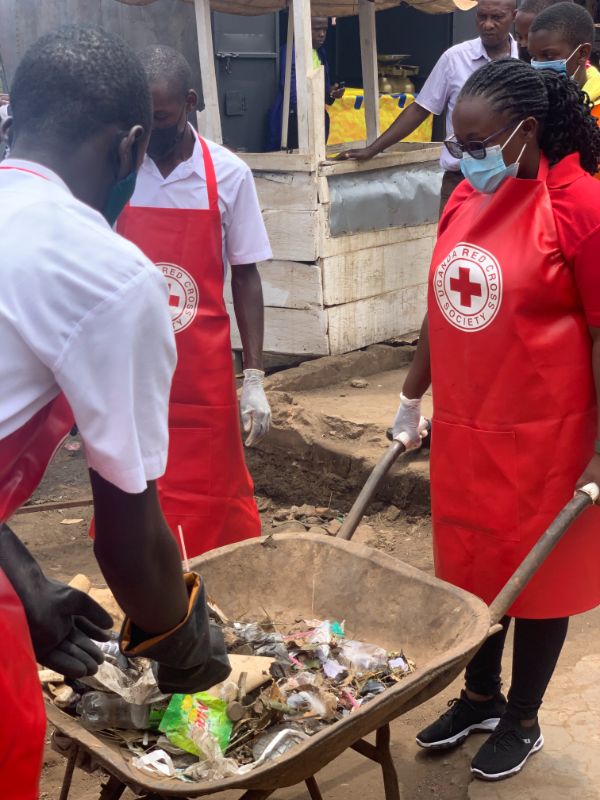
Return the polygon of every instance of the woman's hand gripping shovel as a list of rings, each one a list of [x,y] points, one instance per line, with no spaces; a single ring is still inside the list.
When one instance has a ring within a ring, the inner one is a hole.
[[[392,429],[388,429],[385,436],[392,442],[371,473],[337,534],[337,538],[350,540],[354,534],[381,482],[399,456],[407,451],[405,434],[401,433],[396,437],[393,436]],[[425,449],[429,448],[431,432],[431,422],[422,417],[419,430],[422,440],[420,447]]]

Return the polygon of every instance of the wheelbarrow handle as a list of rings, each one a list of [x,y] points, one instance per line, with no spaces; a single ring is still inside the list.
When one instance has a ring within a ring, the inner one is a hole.
[[[382,457],[375,466],[345,519],[338,533],[337,538],[348,540],[352,538],[372,499],[379,485],[399,456],[407,450],[404,444],[400,439],[394,439]]]
[[[539,539],[489,607],[492,626],[490,633],[495,632],[494,628],[506,614],[538,570],[580,514],[597,501],[600,494],[600,488],[593,482],[578,489],[574,496],[560,512]]]

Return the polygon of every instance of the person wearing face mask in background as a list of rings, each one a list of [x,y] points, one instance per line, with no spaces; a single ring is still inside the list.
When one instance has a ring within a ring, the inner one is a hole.
[[[552,69],[575,80],[588,96],[594,106],[592,113],[596,118],[600,118],[600,72],[589,61],[594,41],[595,28],[593,19],[587,10],[580,6],[569,2],[562,2],[548,8],[537,15],[530,24],[528,39],[528,49],[531,56],[531,65],[537,69]]]
[[[37,800],[46,724],[35,660],[73,680],[95,673],[103,656],[92,640],[106,640],[113,621],[88,595],[47,578],[5,521],[32,495],[56,449],[76,422],[84,442],[96,517],[95,554],[107,582],[128,617],[120,639],[126,654],[146,656],[157,662],[157,681],[164,693],[201,691],[224,679],[230,672],[223,641],[209,629],[204,589],[198,575],[182,576],[179,552],[158,505],[155,481],[163,474],[167,458],[169,393],[176,356],[164,278],[139,249],[112,231],[111,226],[133,192],[137,170],[145,149],[152,120],[150,91],[141,65],[122,40],[98,29],[70,27],[45,36],[32,46],[18,66],[11,89],[12,125],[11,157],[0,163],[0,235],[3,246],[0,339],[2,343],[0,413],[0,625],[3,653],[0,665],[0,694],[3,712],[0,728],[0,786],[3,800]]]
[[[517,45],[510,33],[513,26],[516,10],[516,0],[478,0],[476,11],[476,22],[478,37],[455,45],[444,52],[432,70],[415,100],[378,139],[365,148],[350,150],[338,155],[340,160],[353,158],[362,161],[369,159],[405,138],[421,124],[430,113],[438,115],[445,113],[446,136],[452,135],[452,113],[458,96],[467,78],[488,61],[507,56],[519,57]],[[458,161],[447,151],[442,151],[440,162],[444,173],[441,189],[440,204],[440,216],[453,191],[462,180]]]
[[[531,59],[528,48],[528,37],[530,27],[535,17],[547,8],[565,0],[523,0],[518,7],[514,23],[515,37],[519,51],[519,59],[529,63]]]
[[[600,282],[598,276],[600,185],[592,177],[600,156],[600,131],[590,114],[589,103],[575,82],[554,71],[538,71],[521,61],[499,60],[482,67],[464,85],[453,114],[454,136],[445,143],[467,178],[452,196],[441,219],[429,277],[428,309],[414,361],[405,382],[393,431],[418,447],[420,440],[420,400],[431,383],[434,403],[431,461],[432,516],[436,575],[491,602],[579,485],[600,482],[600,421],[596,397],[600,389]],[[497,780],[516,774],[544,742],[537,715],[566,637],[569,616],[587,611],[600,603],[600,509],[592,507],[577,520],[501,622],[503,630],[488,639],[467,667],[465,688],[443,716],[416,736],[419,746],[432,749],[454,748],[476,731],[491,733],[472,760],[471,770],[478,779]],[[501,692],[501,661],[510,619],[515,619],[512,679],[507,699]]]
[[[264,314],[262,288],[256,262],[271,260],[272,256],[250,168],[228,149],[199,137],[187,119],[197,103],[189,65],[181,54],[166,46],[152,46],[139,54],[150,83],[154,109],[154,122],[146,156],[140,168],[135,193],[118,222],[117,231],[138,245],[165,275],[169,288],[169,301],[178,352],[178,360],[170,401],[170,445],[167,472],[158,485],[161,505],[173,531],[181,527],[189,557],[229,543],[260,535],[261,525],[244,457],[232,363],[229,319],[223,295],[227,263],[231,265],[233,304],[242,342],[245,368],[240,408],[249,447],[255,444],[269,431],[271,412],[263,387],[264,376],[262,358]]]

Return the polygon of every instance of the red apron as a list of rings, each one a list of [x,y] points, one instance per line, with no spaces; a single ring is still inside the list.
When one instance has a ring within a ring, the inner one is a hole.
[[[428,309],[434,412],[431,458],[431,481],[436,575],[491,602],[553,518],[573,494],[576,482],[592,456],[596,429],[596,403],[591,363],[591,342],[573,274],[560,250],[547,183],[547,163],[541,164],[538,180],[507,179],[494,195],[474,192],[451,210],[437,242],[430,271]],[[600,603],[600,508],[588,509],[573,526],[509,612],[513,617],[552,618],[583,612]]]
[[[2,643],[2,655],[0,659],[0,702],[2,709],[0,728],[0,795],[7,800],[35,800],[38,796],[46,723],[44,707],[33,649],[23,608],[7,576],[0,569],[0,639]],[[4,522],[35,491],[53,455],[72,427],[74,418],[62,393],[19,429],[0,441],[0,521]],[[41,177],[30,170],[19,170]],[[15,169],[1,166],[0,170]]]
[[[244,459],[232,362],[229,319],[223,298],[224,280],[221,221],[215,172],[207,144],[199,137],[203,153],[209,205],[205,210],[128,206],[118,220],[117,231],[139,247],[163,271],[169,286],[169,301],[177,344],[178,360],[171,391],[169,417],[170,440],[167,471],[158,483],[159,496],[165,516],[176,538],[179,524],[183,530],[188,556],[193,557],[216,547],[260,535],[260,521],[253,494],[253,486]]]

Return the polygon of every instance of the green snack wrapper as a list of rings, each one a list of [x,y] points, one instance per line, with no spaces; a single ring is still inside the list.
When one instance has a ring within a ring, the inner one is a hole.
[[[159,730],[167,736],[171,743],[187,752],[204,758],[209,757],[210,753],[205,753],[197,744],[208,732],[217,743],[222,753],[226,750],[230,740],[233,724],[227,715],[227,703],[204,692],[191,695],[174,694],[159,726]]]

